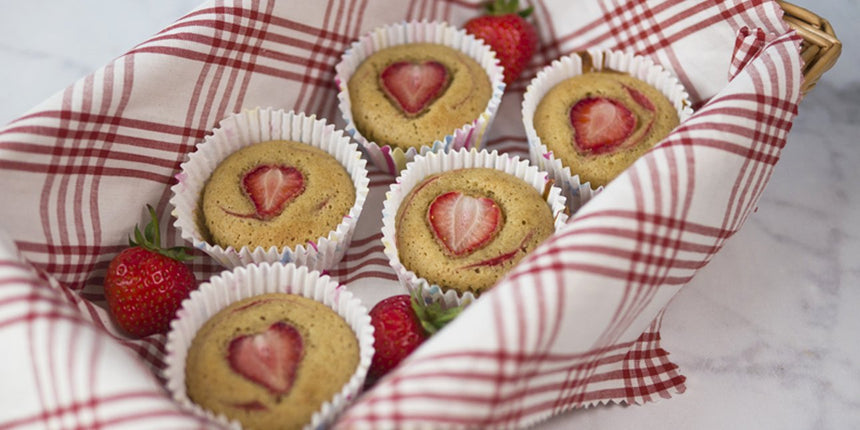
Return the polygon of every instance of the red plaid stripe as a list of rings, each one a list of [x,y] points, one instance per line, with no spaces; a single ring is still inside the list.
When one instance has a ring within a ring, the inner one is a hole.
[[[48,427],[53,428],[101,428],[121,426],[139,426],[143,417],[148,426],[176,425],[186,428],[205,428],[204,422],[183,412],[165,396],[162,388],[143,365],[128,349],[107,335],[89,319],[82,301],[58,285],[53,285],[37,275],[29,265],[7,257],[15,254],[4,239],[0,261],[0,306],[3,310],[0,320],[0,337],[6,345],[14,346],[15,355],[4,359],[4,387],[0,396],[8,406],[0,414],[0,428]],[[111,379],[122,375],[122,386],[116,385]],[[111,372],[105,372],[103,367],[111,367]]]
[[[521,264],[505,281],[419,350],[408,363],[360,399],[339,422],[343,427],[399,427],[430,422],[435,426],[526,426],[577,407],[607,402],[642,403],[684,391],[684,378],[659,344],[660,319],[667,303],[746,221],[767,184],[798,109],[800,76],[798,38],[788,33],[776,2],[760,0],[710,2],[600,0],[571,6],[562,0],[532,1],[543,44],[523,79],[509,87],[486,144],[487,148],[526,157],[526,142],[519,116],[521,97],[531,76],[556,57],[593,45],[627,49],[652,57],[679,76],[701,109],[688,121],[574,216],[567,226]],[[11,239],[0,239],[0,341],[21,346],[2,371],[20,407],[0,411],[0,429],[34,425],[64,427],[202,427],[207,424],[179,410],[163,391],[156,373],[163,366],[164,336],[132,341],[121,337],[105,312],[101,284],[108,260],[121,249],[132,226],[143,221],[145,203],[156,204],[169,243],[181,242],[169,216],[168,190],[181,162],[219,119],[244,107],[267,106],[310,112],[342,124],[336,105],[333,67],[348,44],[375,26],[410,19],[438,19],[460,24],[478,12],[478,0],[385,2],[337,0],[309,6],[273,2],[209,2],[0,131],[0,180],[11,193],[0,211]],[[330,275],[360,294],[377,284],[396,285],[395,277],[381,250],[379,209],[392,178],[372,170],[370,195],[350,249]],[[202,255],[192,265],[201,280],[222,270]]]

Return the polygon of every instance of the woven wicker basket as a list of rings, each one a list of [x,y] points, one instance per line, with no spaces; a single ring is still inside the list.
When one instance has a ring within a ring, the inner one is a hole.
[[[841,52],[842,44],[835,34],[833,29],[828,21],[806,9],[784,1],[778,1],[784,12],[784,19],[803,39],[801,46],[801,56],[805,62],[803,70],[805,80],[801,88],[802,95],[806,95],[816,84],[821,76],[835,64]]]

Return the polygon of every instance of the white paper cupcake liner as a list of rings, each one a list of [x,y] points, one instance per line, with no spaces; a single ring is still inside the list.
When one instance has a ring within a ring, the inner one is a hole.
[[[339,108],[345,122],[345,131],[360,143],[371,162],[381,170],[395,176],[418,154],[465,148],[481,149],[486,133],[491,125],[496,114],[504,91],[503,69],[498,63],[494,52],[480,40],[462,30],[443,22],[432,22],[422,21],[400,23],[377,28],[352,43],[342,56],[341,60],[336,66],[336,84],[338,88]],[[432,144],[406,150],[385,145],[380,145],[367,139],[357,130],[352,118],[351,102],[347,85],[350,78],[360,64],[369,56],[379,50],[398,45],[422,42],[441,44],[461,51],[478,62],[486,70],[492,86],[491,98],[485,110],[473,121],[456,130],[452,130],[443,138],[436,141]]]
[[[342,317],[355,333],[358,340],[360,359],[356,370],[350,379],[338,393],[315,412],[305,429],[325,428],[360,393],[374,353],[373,342],[373,329],[367,309],[357,297],[329,277],[295,264],[260,263],[225,271],[202,284],[182,304],[167,336],[164,378],[173,399],[182,407],[198,415],[234,428],[241,428],[240,424],[221,415],[216,415],[192,402],[187,395],[185,381],[185,365],[188,349],[200,327],[220,310],[240,300],[268,293],[287,293],[299,295],[323,303]]]
[[[438,173],[463,168],[483,167],[499,170],[524,180],[543,195],[550,181],[546,172],[540,170],[526,160],[493,151],[470,149],[462,149],[455,151],[418,155],[400,174],[387,193],[383,206],[382,242],[384,247],[383,251],[387,257],[400,282],[412,293],[418,291],[425,301],[442,303],[444,307],[463,306],[470,304],[476,297],[470,291],[462,294],[452,289],[447,290],[420,277],[405,267],[400,260],[397,247],[395,218],[399,207],[405,196],[428,176]],[[568,219],[566,200],[559,187],[551,186],[545,197],[552,213],[556,232]],[[590,196],[590,188],[586,193]]]
[[[584,192],[592,189],[590,183],[581,183],[579,176],[566,167],[541,141],[534,128],[533,122],[535,110],[543,97],[556,85],[565,80],[582,74],[582,58],[575,53],[555,60],[539,72],[528,85],[522,104],[522,118],[528,141],[530,161],[549,173],[550,177],[562,188],[570,206],[581,206],[587,202]],[[654,87],[666,96],[677,110],[680,121],[685,121],[693,113],[687,91],[676,77],[650,59],[627,52],[599,49],[595,48],[585,51],[591,58],[592,65],[595,70],[610,69],[623,72],[644,81]],[[597,187],[592,194],[599,192],[603,187]]]
[[[356,143],[352,143],[349,138],[324,120],[290,111],[257,108],[232,115],[222,120],[212,134],[203,141],[181,166],[170,202],[174,208],[175,225],[179,230],[182,238],[192,243],[193,247],[201,249],[223,266],[230,268],[251,263],[270,262],[295,263],[316,270],[328,270],[342,259],[352,239],[357,221],[362,210],[369,191],[366,163]],[[329,153],[342,164],[352,179],[356,193],[355,202],[340,224],[325,237],[319,238],[316,242],[290,247],[225,248],[205,241],[198,218],[201,196],[206,182],[217,165],[232,153],[243,147],[270,140],[293,140],[314,146]]]

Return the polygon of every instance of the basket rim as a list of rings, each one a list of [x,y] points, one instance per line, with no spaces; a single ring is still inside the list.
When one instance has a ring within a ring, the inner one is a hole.
[[[777,0],[784,13],[783,20],[802,37],[801,50],[801,56],[804,62],[802,71],[805,78],[801,88],[801,94],[805,95],[814,88],[821,76],[835,65],[842,51],[842,45],[829,21],[807,9],[786,1]]]

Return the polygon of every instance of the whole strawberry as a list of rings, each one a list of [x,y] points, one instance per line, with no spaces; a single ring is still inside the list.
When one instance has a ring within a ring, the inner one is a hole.
[[[368,386],[373,384],[394,368],[428,338],[457,316],[461,308],[454,308],[443,310],[439,304],[424,304],[416,298],[405,294],[389,297],[376,304],[369,313],[374,330],[374,346],[375,352],[368,373],[367,381]]]
[[[530,61],[537,48],[539,40],[534,26],[525,19],[533,12],[532,6],[519,11],[518,0],[495,0],[485,5],[487,14],[467,21],[464,27],[466,32],[482,40],[492,48],[504,69],[504,81],[508,86],[517,79]]]
[[[110,311],[118,325],[129,334],[136,337],[142,337],[157,333],[165,333],[180,304],[197,285],[194,273],[183,263],[190,258],[183,247],[177,247],[166,249],[161,248],[158,220],[154,208],[147,206],[152,219],[143,232],[135,226],[135,240],[129,239],[130,247],[119,253],[110,263],[105,277],[104,290]]]

